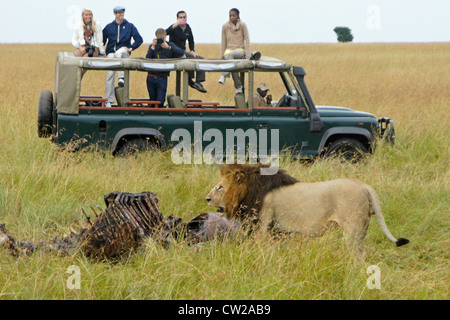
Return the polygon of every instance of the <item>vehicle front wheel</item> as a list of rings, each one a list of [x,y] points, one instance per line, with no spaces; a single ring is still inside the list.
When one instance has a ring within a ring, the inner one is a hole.
[[[158,149],[157,146],[153,140],[149,138],[135,138],[128,140],[121,146],[116,155],[119,156],[125,156],[134,155],[140,152],[147,151],[155,151]]]
[[[355,163],[361,160],[368,152],[367,147],[363,145],[360,141],[354,139],[348,138],[340,138],[331,143],[327,148],[324,154],[324,157],[329,158],[337,158]]]

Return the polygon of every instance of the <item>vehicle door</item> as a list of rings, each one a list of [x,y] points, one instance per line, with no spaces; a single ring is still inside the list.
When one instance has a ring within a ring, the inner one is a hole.
[[[273,154],[273,152],[281,153],[281,151],[287,151],[295,155],[301,154],[301,150],[308,147],[308,141],[307,137],[309,129],[309,121],[303,98],[298,93],[293,84],[292,80],[287,72],[280,72],[280,80],[283,82],[284,94],[279,91],[272,94],[280,96],[278,102],[266,107],[253,107],[253,126],[256,130],[261,138],[259,141],[260,154],[265,155]],[[270,86],[275,87],[276,83]]]

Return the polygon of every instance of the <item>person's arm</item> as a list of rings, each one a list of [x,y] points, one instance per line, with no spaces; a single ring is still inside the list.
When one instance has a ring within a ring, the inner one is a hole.
[[[185,51],[178,47],[174,44],[170,42],[168,44],[167,42],[168,48],[165,48],[171,51],[171,56],[174,57],[180,57],[184,55],[185,53]]]
[[[272,95],[270,94],[269,94],[266,96],[267,106],[271,106],[272,99]]]
[[[187,28],[188,27],[190,32],[189,33],[188,41],[189,45],[189,48],[191,52],[195,53],[195,45],[194,38],[192,30],[188,24]]]
[[[106,27],[102,30],[103,44],[103,46],[105,46],[107,42],[108,38],[107,30],[108,26],[104,26]]]
[[[131,50],[135,50],[143,43],[143,39],[139,33],[136,27],[133,24],[132,31],[132,37],[134,40],[134,42],[131,47]]]
[[[81,43],[79,41],[80,36],[79,33],[79,27],[77,26],[74,31],[72,38],[72,44],[77,50],[80,47]]]
[[[169,36],[173,36],[174,34],[174,30],[176,26],[177,23],[173,23],[175,24],[170,25],[166,30],[167,35]]]
[[[72,41],[72,45],[77,49],[78,49],[80,45],[78,41],[78,28],[75,28],[74,33],[73,31]]]
[[[253,97],[253,107],[258,107],[262,106],[260,104],[260,99],[258,95],[256,94],[254,94]]]
[[[105,50],[103,46],[103,36],[101,24],[97,21],[96,22],[96,29],[95,33],[96,43],[98,46],[100,55],[105,55]]]
[[[250,38],[247,26],[246,24],[241,22],[245,44],[244,51],[245,49],[246,54],[249,54],[250,52]]]
[[[221,57],[224,58],[224,53],[227,47],[226,30],[226,24],[224,24],[222,28],[221,45]]]
[[[155,39],[149,46],[146,56],[146,58],[152,59],[155,58],[155,53],[154,49],[155,43]]]

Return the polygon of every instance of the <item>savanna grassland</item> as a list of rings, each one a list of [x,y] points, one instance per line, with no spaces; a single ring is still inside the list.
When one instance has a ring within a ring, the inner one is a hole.
[[[316,105],[339,105],[394,119],[397,139],[394,147],[380,146],[371,157],[356,166],[327,159],[308,163],[281,159],[281,167],[301,181],[320,181],[340,177],[351,177],[365,181],[378,191],[387,224],[394,236],[410,238],[410,244],[399,248],[385,238],[373,217],[366,240],[367,260],[358,262],[346,248],[340,230],[321,237],[300,242],[296,237],[283,240],[247,240],[243,242],[208,243],[198,249],[181,243],[164,250],[150,241],[138,252],[118,264],[92,262],[80,253],[64,257],[41,252],[29,257],[14,258],[0,247],[0,299],[450,299],[450,149],[450,43],[394,44],[333,44],[253,45],[252,49],[304,67],[307,72],[306,80]],[[48,139],[37,138],[37,104],[40,90],[53,90],[55,60],[57,51],[73,51],[71,45],[0,45],[0,220],[18,240],[46,240],[79,228],[79,221],[85,221],[81,209],[103,204],[103,195],[112,191],[140,192],[146,190],[159,194],[161,212],[188,219],[196,214],[209,209],[204,198],[218,179],[218,167],[205,165],[174,165],[169,153],[142,154],[135,158],[115,158],[108,153],[59,151]],[[193,94],[207,101],[231,99],[217,82],[219,76],[207,78],[208,95]],[[83,87],[83,93],[104,95],[104,74],[99,77],[87,72]],[[366,268],[376,264],[381,270],[381,289],[368,289]],[[67,287],[68,266],[79,266],[81,274],[81,288],[72,290]],[[144,74],[132,78],[132,97],[147,97]],[[219,45],[197,45],[197,51],[206,58],[219,57]],[[143,45],[133,56],[145,56],[148,45]],[[233,84],[227,83],[224,87],[231,89]],[[272,78],[262,79],[271,84]]]

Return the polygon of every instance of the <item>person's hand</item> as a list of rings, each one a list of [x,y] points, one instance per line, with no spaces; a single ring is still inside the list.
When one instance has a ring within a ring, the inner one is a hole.
[[[271,104],[272,100],[272,96],[270,93],[268,96],[267,94],[266,100],[268,104]]]
[[[80,46],[79,49],[82,55],[83,53],[83,55],[86,54],[86,46]]]
[[[131,54],[132,50],[131,48],[126,47],[126,50],[129,51],[127,52]]]
[[[175,28],[183,24],[183,23],[182,19],[178,19],[173,25],[172,28]]]
[[[154,38],[152,44],[152,50],[155,50],[157,45],[157,38]]]
[[[161,45],[162,48],[165,49],[169,49],[170,46],[168,45],[166,41],[164,41]]]
[[[195,59],[196,57],[197,59],[198,55],[195,51],[191,51],[191,53]]]

